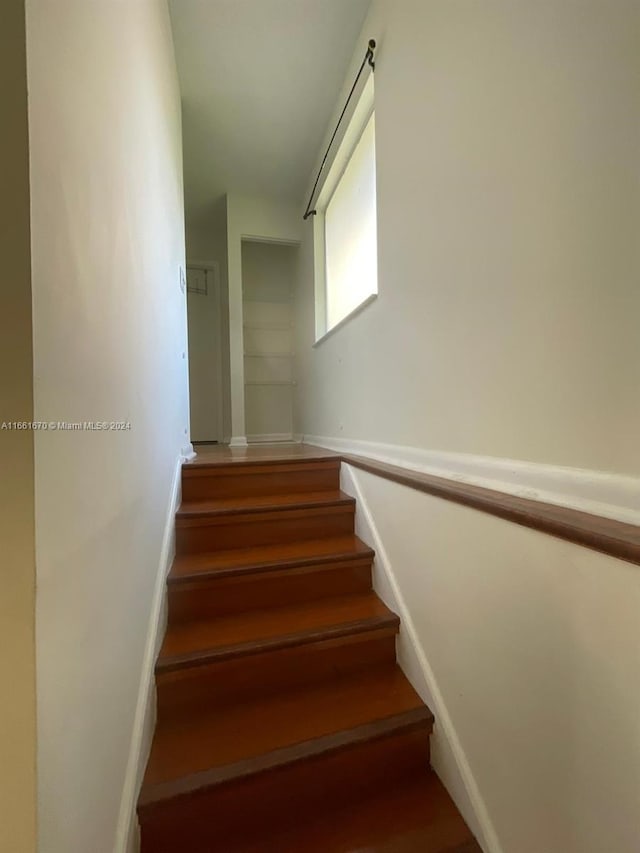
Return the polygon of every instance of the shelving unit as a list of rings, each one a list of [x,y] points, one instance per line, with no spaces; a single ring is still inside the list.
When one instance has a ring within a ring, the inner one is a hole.
[[[293,364],[291,310],[291,302],[266,302],[246,299],[244,303],[245,321],[244,325],[245,337],[244,369],[245,373],[245,407],[248,441],[283,440],[292,437],[292,412]]]
[[[291,439],[293,435],[293,389],[295,382],[293,371],[293,316],[292,293],[294,271],[292,249],[288,247],[252,243],[243,243],[243,311],[244,345],[245,420],[248,441],[271,441]]]

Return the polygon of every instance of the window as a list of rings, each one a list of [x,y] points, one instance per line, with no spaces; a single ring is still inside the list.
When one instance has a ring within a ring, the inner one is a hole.
[[[371,295],[377,293],[376,195],[375,164],[374,114],[369,120],[350,158],[325,211],[325,249],[327,329],[331,329],[351,313]]]
[[[363,91],[318,198],[315,228],[316,248],[316,339],[321,338],[374,298],[378,291],[377,277],[376,177],[375,168],[375,116],[373,110],[373,76],[371,75]]]

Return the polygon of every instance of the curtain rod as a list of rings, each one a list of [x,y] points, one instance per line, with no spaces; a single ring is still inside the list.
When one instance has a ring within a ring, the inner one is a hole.
[[[370,39],[368,43],[367,50],[346,101],[328,145],[320,166],[303,218],[306,221],[309,216],[316,215],[316,210],[311,208],[315,193],[323,170],[333,143],[362,73],[367,64],[375,71],[374,51],[376,47],[376,43],[374,39]]]

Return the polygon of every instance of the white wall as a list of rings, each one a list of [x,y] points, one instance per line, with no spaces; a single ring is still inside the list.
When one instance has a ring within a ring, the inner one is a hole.
[[[379,267],[379,299],[312,352],[313,328],[311,221],[306,222],[302,272],[298,431],[636,474],[640,474],[640,338],[636,330],[640,307],[638,232],[640,209],[637,150],[640,88],[639,5],[635,0],[516,3],[499,0],[401,0],[374,3],[346,79],[350,85],[370,36],[379,41],[375,76]]]
[[[432,676],[428,686],[436,689],[444,706],[431,702],[436,715],[436,738],[441,741],[444,724],[450,722],[492,824],[499,844],[485,849],[507,853],[636,853],[640,836],[640,641],[640,579],[638,567],[464,507],[438,499],[357,470],[351,470],[362,496],[358,514],[366,507],[385,549],[389,566],[404,600],[403,632],[412,627]]]
[[[295,205],[270,199],[227,194],[227,205],[229,316],[231,408],[232,443],[246,443],[244,403],[244,356],[242,290],[242,238],[257,238],[275,242],[296,243],[300,240],[302,232],[301,217]]]
[[[32,431],[0,428],[0,668],[3,695],[0,700],[0,850],[15,853],[34,853],[36,846],[36,728],[35,649],[34,443]],[[33,396],[29,198],[29,169],[27,115],[27,78],[24,0],[7,0],[0,11],[0,97],[4,124],[0,137],[0,250],[3,262],[3,285],[0,289],[0,423],[29,422],[33,419]]]
[[[170,523],[171,486],[181,450],[188,442],[188,417],[185,296],[180,287],[180,268],[185,266],[179,96],[168,13],[163,0],[91,3],[80,0],[27,0],[27,31],[31,148],[35,418],[44,421],[129,421],[132,429],[120,432],[50,431],[36,433],[36,507],[39,821],[40,853],[112,853],[144,664],[143,659],[166,525]]]
[[[297,247],[281,244],[258,241],[244,240],[242,244],[243,298],[248,301],[286,304],[291,302],[294,294],[294,283],[295,261],[297,254]]]
[[[296,430],[338,446],[365,441],[390,459],[434,459],[465,472],[506,473],[512,492],[573,484],[577,495],[558,496],[558,503],[579,501],[583,482],[592,501],[606,503],[609,479],[637,515],[640,466],[640,338],[636,330],[640,307],[638,233],[640,214],[637,149],[640,126],[640,4],[631,0],[521,3],[462,0],[375,0],[344,84],[349,87],[371,36],[379,42],[375,77],[379,298],[314,349],[312,223],[306,223],[299,260]],[[640,696],[637,675],[640,663],[640,576],[636,567],[357,472],[365,502],[397,580],[397,587],[439,700],[435,709],[460,764],[438,767],[463,809],[470,794],[490,853],[633,853],[640,837]],[[592,476],[596,470],[635,477],[635,493],[631,479]],[[465,796],[457,797],[460,777],[469,784]],[[528,482],[517,484],[517,471],[527,472]]]

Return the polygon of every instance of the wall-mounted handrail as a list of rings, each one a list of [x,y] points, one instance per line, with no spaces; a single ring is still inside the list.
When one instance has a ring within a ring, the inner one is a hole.
[[[376,47],[376,43],[374,39],[370,39],[368,43],[367,50],[350,91],[328,145],[317,174],[309,200],[307,204],[303,219],[307,220],[309,216],[316,215],[316,210],[312,206],[321,175],[326,164],[330,151],[359,80],[366,65],[368,64],[372,70],[375,70],[374,52]]]
[[[400,467],[371,458],[341,453],[341,458],[344,463],[424,493],[472,508],[635,564],[640,566],[640,526],[635,524],[548,502],[541,499],[525,498],[502,491],[420,471],[415,469]]]

